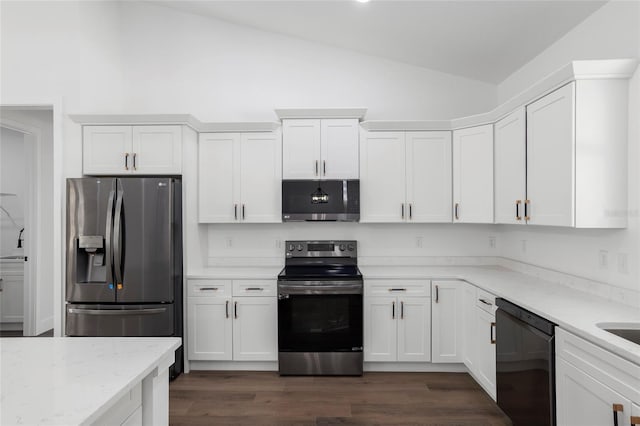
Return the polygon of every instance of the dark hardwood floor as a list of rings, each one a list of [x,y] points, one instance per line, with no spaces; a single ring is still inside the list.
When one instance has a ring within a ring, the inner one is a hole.
[[[366,373],[361,377],[280,377],[274,372],[210,372],[196,371],[179,377],[170,384],[170,425],[434,425],[496,426],[511,424],[492,400],[468,374],[460,373]]]

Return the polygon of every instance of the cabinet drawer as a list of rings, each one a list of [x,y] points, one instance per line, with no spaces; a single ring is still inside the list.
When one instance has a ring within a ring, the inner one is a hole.
[[[276,280],[233,280],[233,297],[242,296],[276,296],[277,282]]]
[[[640,366],[624,359],[600,347],[557,327],[556,328],[556,355],[622,395],[636,403],[640,403]]]
[[[232,287],[231,280],[220,280],[198,279],[188,280],[188,296],[193,297],[206,297],[225,296],[230,297],[232,292]]]
[[[494,314],[497,308],[495,302],[495,296],[492,294],[480,288],[476,288],[476,306],[481,309],[491,314]]]
[[[364,288],[365,296],[391,296],[395,295],[410,296],[430,297],[431,293],[431,282],[428,280],[369,280],[365,282]]]

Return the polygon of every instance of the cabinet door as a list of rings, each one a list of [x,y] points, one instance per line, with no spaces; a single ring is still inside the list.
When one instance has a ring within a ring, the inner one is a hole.
[[[475,374],[481,385],[494,400],[496,399],[496,362],[495,339],[495,317],[491,314],[477,307],[472,310],[476,313],[475,331],[478,357]]]
[[[537,225],[564,226],[574,226],[574,185],[575,167],[574,118],[575,83],[570,83],[527,106],[527,190],[529,223]]]
[[[321,174],[323,179],[359,179],[359,130],[358,119],[326,119],[321,121]]]
[[[282,171],[281,162],[282,154],[280,132],[258,132],[256,133],[245,133],[241,135],[240,148],[240,191],[241,205],[239,212],[242,222],[281,222],[281,175]]]
[[[476,372],[479,355],[478,339],[476,331],[476,287],[470,284],[463,284],[463,285],[463,311],[462,311],[464,323],[463,324],[463,334],[464,338],[463,345],[463,361],[468,370],[477,376]]]
[[[406,200],[405,191],[405,132],[368,132],[361,142],[360,149],[361,170],[360,181],[360,193],[361,211],[360,222],[402,222],[408,214],[405,204]]]
[[[188,325],[187,329],[188,335],[188,360],[232,360],[232,335],[231,298],[207,297],[188,297]]]
[[[557,422],[559,426],[571,425],[592,426],[613,425],[614,409],[614,404],[622,405],[622,411],[617,411],[618,425],[623,426],[629,426],[632,407],[629,399],[619,394],[560,357],[556,357],[556,404]]]
[[[467,223],[493,223],[493,124],[453,131],[453,178],[454,222]]]
[[[233,315],[234,319],[233,332],[233,359],[237,361],[276,361],[278,356],[277,317],[277,299],[273,297],[239,297],[233,299]]]
[[[631,422],[631,426],[640,426],[640,405],[632,404]]]
[[[24,304],[24,277],[20,275],[11,276],[13,275],[3,274],[0,278],[0,322],[5,323],[22,323],[24,318],[23,314]]]
[[[370,297],[364,299],[364,308],[365,312],[364,325],[364,361],[397,361],[397,317],[398,311],[397,301],[395,297]]]
[[[496,123],[494,127],[495,149],[495,222],[503,224],[524,224],[524,202],[526,198],[526,139],[525,112],[524,108],[520,108]]]
[[[132,165],[134,173],[148,175],[160,175],[164,174],[173,175],[178,175],[182,173],[182,130],[181,126],[176,125],[172,126],[133,126],[132,148],[133,154]]]
[[[89,175],[120,174],[128,174],[132,172],[132,126],[83,126],[83,173]]]
[[[201,134],[199,138],[198,155],[198,202],[199,222],[216,223],[223,223],[236,222],[239,218],[239,201],[234,194],[234,181],[238,180],[234,174],[236,167],[236,156],[235,151],[240,139],[240,133],[220,133],[218,134]]]
[[[454,363],[463,361],[462,349],[463,341],[463,317],[462,313],[463,301],[463,289],[464,283],[459,281],[432,281],[432,362],[437,363]]]
[[[290,120],[283,120],[283,164],[283,179],[320,179],[320,120],[316,119],[292,119]]]
[[[430,361],[431,357],[431,299],[423,297],[398,297],[399,306],[398,318],[398,361],[412,361],[417,362]]]
[[[406,132],[406,185],[408,209],[407,217],[410,222],[452,222],[452,158],[451,131],[435,132]]]

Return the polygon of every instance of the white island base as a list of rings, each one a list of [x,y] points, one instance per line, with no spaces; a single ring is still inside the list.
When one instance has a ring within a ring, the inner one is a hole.
[[[168,391],[169,385],[168,368],[174,361],[174,353],[181,343],[179,338],[64,338],[0,338],[1,362],[0,424],[7,425],[161,425],[168,425]]]

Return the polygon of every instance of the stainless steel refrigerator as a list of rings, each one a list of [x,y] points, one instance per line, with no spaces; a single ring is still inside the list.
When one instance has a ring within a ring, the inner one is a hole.
[[[71,336],[182,336],[182,211],[181,180],[176,178],[152,177],[129,178],[101,177],[91,178],[67,179],[66,319],[66,335]],[[182,346],[176,353],[176,362],[170,371],[174,377],[182,371]]]

